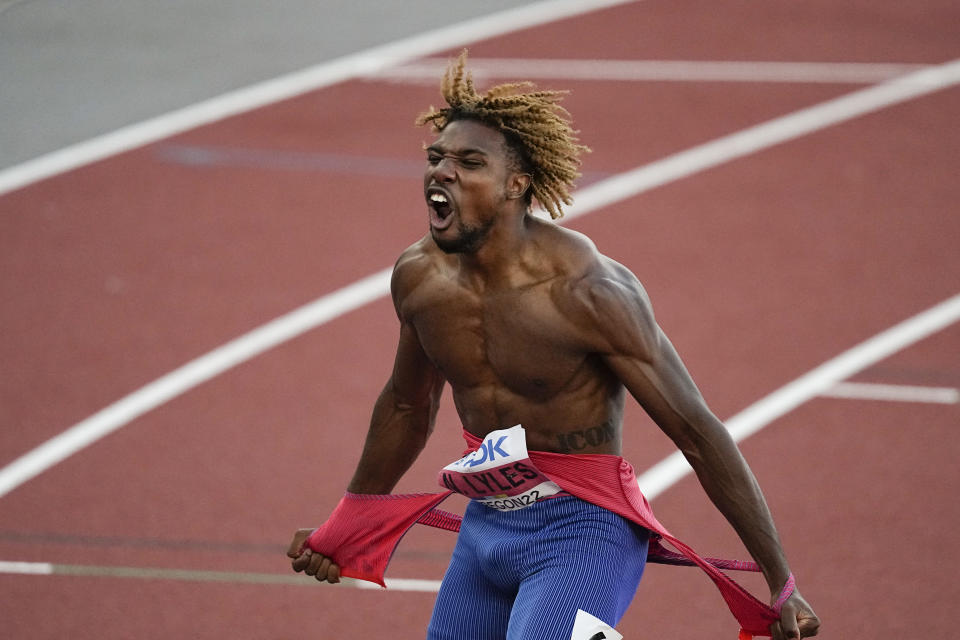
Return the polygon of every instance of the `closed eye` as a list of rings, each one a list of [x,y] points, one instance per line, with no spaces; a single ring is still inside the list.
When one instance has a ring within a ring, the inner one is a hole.
[[[445,158],[452,160],[459,166],[469,170],[482,168],[486,164],[484,156],[473,150],[470,150],[461,155],[453,153],[443,153],[436,149],[431,148],[427,148],[427,160],[429,165],[436,166]]]

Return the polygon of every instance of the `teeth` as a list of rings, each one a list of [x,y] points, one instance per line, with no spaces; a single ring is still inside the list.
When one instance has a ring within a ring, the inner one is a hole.
[[[438,193],[432,193],[429,197],[429,201],[433,202],[446,204],[448,202],[446,196],[442,194]]]

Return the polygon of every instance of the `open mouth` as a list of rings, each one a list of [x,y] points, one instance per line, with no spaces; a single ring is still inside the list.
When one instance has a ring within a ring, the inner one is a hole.
[[[437,229],[443,229],[447,227],[452,223],[453,215],[453,207],[447,195],[438,191],[431,191],[426,198],[431,211],[430,220],[433,227]]]

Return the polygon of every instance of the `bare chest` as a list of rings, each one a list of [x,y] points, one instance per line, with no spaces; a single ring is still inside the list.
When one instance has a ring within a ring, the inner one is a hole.
[[[457,286],[442,287],[412,305],[410,318],[426,353],[456,390],[482,386],[499,388],[522,396],[546,398],[557,393],[570,383],[583,366],[587,354],[574,329],[553,303],[549,284],[544,284],[481,296]]]

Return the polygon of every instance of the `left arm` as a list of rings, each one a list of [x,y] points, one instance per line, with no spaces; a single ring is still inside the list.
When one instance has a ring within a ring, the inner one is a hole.
[[[605,277],[585,279],[579,294],[584,306],[602,338],[599,350],[606,364],[619,378],[632,395],[689,461],[708,497],[730,523],[761,569],[775,600],[791,573],[772,517],[755,477],[728,431],[710,410],[672,345],[655,321],[650,303],[639,282],[625,269],[617,265]],[[784,606],[781,622],[773,632],[775,638],[799,638],[816,634],[819,620],[797,591]]]

